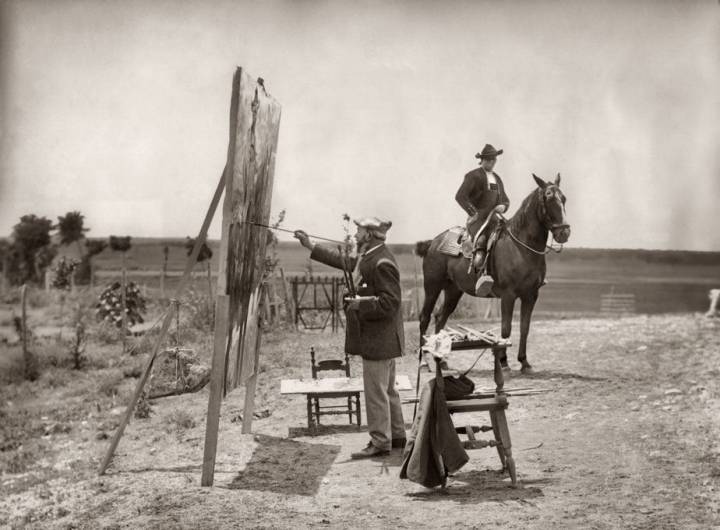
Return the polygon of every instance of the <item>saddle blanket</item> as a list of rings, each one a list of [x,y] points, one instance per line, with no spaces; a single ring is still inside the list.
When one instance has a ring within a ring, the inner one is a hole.
[[[440,242],[437,247],[438,251],[444,254],[452,256],[459,256],[462,252],[462,247],[460,242],[466,233],[465,227],[457,226],[449,228],[443,235]]]

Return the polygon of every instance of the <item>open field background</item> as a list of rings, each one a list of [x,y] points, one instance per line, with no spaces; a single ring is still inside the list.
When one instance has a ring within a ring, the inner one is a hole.
[[[652,313],[700,311],[707,308],[707,293],[710,288],[720,287],[720,252],[655,251],[651,250],[613,250],[565,248],[561,254],[548,254],[548,285],[543,288],[536,309],[537,313],[593,314],[600,310],[600,295],[612,292],[635,294],[637,313]],[[171,288],[177,282],[186,258],[185,239],[144,239],[134,239],[128,258],[131,278],[151,289],[157,288],[163,257],[163,246],[169,246],[168,269],[171,275],[165,284]],[[294,242],[280,242],[276,250],[280,268],[289,276],[306,274],[310,270],[315,274],[338,274],[334,270],[318,263],[310,263],[307,251]],[[422,260],[413,254],[414,244],[390,245],[400,264],[406,299],[414,299],[416,285],[420,286],[420,299],[422,299]],[[95,259],[98,282],[119,275],[120,255],[107,249]],[[465,313],[472,313],[474,302],[465,296],[459,309]],[[211,240],[210,245],[216,257],[219,243]],[[213,271],[218,268],[214,256],[212,266]],[[198,277],[203,275],[198,267]]]

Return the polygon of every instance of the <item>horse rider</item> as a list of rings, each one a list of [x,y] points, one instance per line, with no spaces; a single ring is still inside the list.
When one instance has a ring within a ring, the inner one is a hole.
[[[509,205],[509,200],[505,192],[503,183],[499,175],[493,171],[497,161],[497,157],[503,153],[503,149],[497,150],[490,144],[486,144],[480,153],[475,155],[480,161],[480,167],[467,173],[455,196],[456,201],[469,215],[466,225],[470,241],[473,241],[478,231],[493,210],[499,213],[505,213]],[[497,224],[497,219],[494,214],[479,236],[474,249],[476,253],[474,260],[474,265],[481,273],[475,287],[477,297],[488,295],[493,284],[492,277],[487,274],[485,265],[486,259],[486,247],[488,238]]]
[[[358,264],[360,280],[356,296],[345,298],[346,328],[345,352],[362,356],[364,390],[368,428],[370,440],[366,447],[350,455],[353,459],[366,458],[387,454],[391,448],[404,448],[406,438],[400,398],[395,386],[395,358],[402,356],[404,345],[404,335],[399,267],[393,255],[385,244],[386,234],[392,223],[375,217],[366,217],[354,221],[357,226],[355,237],[359,254],[358,258],[350,258],[338,248],[312,243],[305,231],[299,230],[294,234],[303,246],[311,251],[310,258],[335,268],[342,269],[350,275]]]

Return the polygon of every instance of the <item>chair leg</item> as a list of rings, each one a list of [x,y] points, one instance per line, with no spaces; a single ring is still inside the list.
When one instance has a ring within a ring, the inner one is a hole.
[[[308,429],[312,430],[314,427],[313,419],[312,414],[312,398],[309,396],[307,396],[307,411]]]
[[[361,409],[360,398],[359,393],[355,395],[356,405],[356,413],[357,425],[360,429],[362,420],[361,419]]]
[[[352,402],[352,398],[351,396],[347,396],[347,402],[348,412],[349,422],[352,426],[353,420],[353,416],[352,418],[353,413]]]
[[[320,416],[319,398],[317,397],[314,398],[315,402],[315,408],[316,424],[319,426],[321,422],[320,421],[321,414]]]

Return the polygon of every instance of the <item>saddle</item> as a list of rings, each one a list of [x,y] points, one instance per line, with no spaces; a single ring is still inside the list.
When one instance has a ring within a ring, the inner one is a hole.
[[[438,251],[444,254],[455,257],[461,255],[468,259],[472,259],[477,249],[473,246],[474,242],[466,228],[461,226],[456,226],[448,229],[444,234],[437,248]],[[489,235],[486,247],[487,256],[489,256],[498,237],[501,227],[499,223]]]

